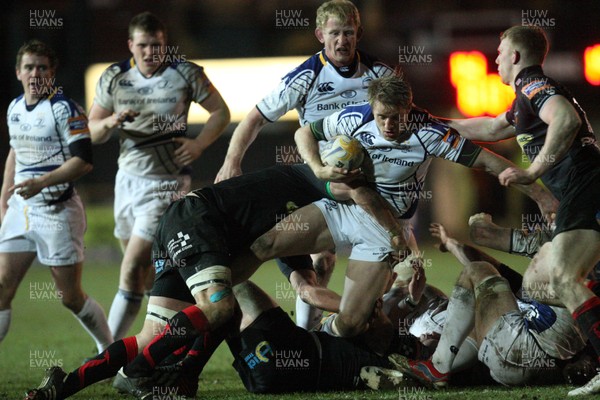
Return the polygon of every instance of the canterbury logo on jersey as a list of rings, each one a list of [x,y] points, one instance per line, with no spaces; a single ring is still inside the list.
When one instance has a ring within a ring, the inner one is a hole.
[[[330,93],[334,91],[333,84],[333,82],[323,82],[318,85],[317,90],[318,92],[323,94],[328,93]]]

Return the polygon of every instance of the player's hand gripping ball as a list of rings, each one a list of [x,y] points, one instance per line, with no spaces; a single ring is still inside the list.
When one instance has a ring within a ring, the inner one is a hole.
[[[324,145],[320,155],[323,164],[349,170],[353,170],[360,167],[364,160],[364,148],[358,140],[349,136],[343,135],[338,135]]]

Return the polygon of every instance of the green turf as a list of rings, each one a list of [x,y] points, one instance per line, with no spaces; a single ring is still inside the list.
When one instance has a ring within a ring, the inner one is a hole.
[[[13,305],[13,316],[12,325],[8,335],[0,345],[0,399],[19,399],[27,388],[37,386],[43,375],[44,368],[50,365],[59,365],[68,370],[77,367],[85,357],[92,355],[93,343],[76,321],[53,294],[49,272],[43,267],[37,266],[29,271],[20,287]],[[394,399],[403,400],[456,399],[562,399],[566,397],[567,387],[561,386],[546,388],[505,389],[500,387],[451,390],[447,392],[422,391],[422,389],[409,388],[396,392],[362,392],[307,394],[294,394],[283,396],[256,396],[247,393],[230,365],[232,358],[225,346],[221,346],[208,364],[201,379],[199,397],[205,399],[308,399]],[[110,266],[96,262],[86,264],[83,278],[85,290],[99,301],[107,310],[110,305],[118,282],[118,266],[113,262]],[[459,270],[458,262],[430,247],[423,246],[426,263],[428,282],[437,286],[446,292],[450,290]],[[268,263],[260,269],[253,280],[280,302],[285,311],[292,312],[295,302],[293,292],[273,263]],[[92,386],[77,394],[73,399],[113,399],[119,397],[107,383],[101,383]],[[346,261],[340,260],[330,287],[341,290]],[[522,271],[528,261],[518,257],[501,255],[502,259]],[[140,314],[133,331],[139,331],[143,318]],[[169,399],[166,395],[161,400]]]

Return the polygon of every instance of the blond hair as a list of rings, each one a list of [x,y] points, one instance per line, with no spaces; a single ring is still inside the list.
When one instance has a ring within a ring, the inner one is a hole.
[[[350,0],[331,0],[324,3],[317,9],[316,16],[316,24],[317,28],[324,28],[330,18],[334,18],[343,23],[350,21],[355,24],[358,29],[361,25],[359,12],[355,5]]]

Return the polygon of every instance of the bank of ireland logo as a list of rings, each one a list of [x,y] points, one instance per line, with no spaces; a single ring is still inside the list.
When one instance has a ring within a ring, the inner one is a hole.
[[[244,359],[250,369],[254,369],[258,365],[261,363],[268,363],[270,359],[269,359],[268,355],[273,356],[274,354],[269,342],[265,341],[261,341],[256,347],[254,352],[247,355]]]

